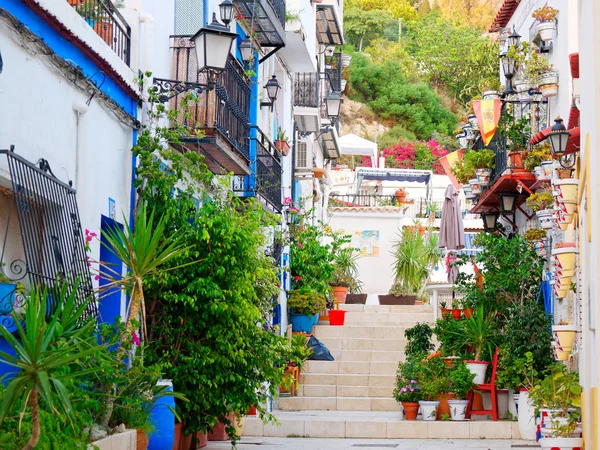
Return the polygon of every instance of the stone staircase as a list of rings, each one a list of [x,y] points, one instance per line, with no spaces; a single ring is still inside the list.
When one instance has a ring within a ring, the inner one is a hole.
[[[314,328],[313,334],[328,347],[336,361],[308,361],[301,375],[297,397],[283,397],[279,399],[278,408],[283,411],[328,410],[349,411],[399,411],[400,407],[392,397],[396,372],[399,362],[404,360],[404,348],[405,344],[404,331],[418,322],[433,322],[432,306],[343,305],[343,309],[347,310],[344,326],[318,325]]]
[[[519,439],[516,423],[506,422],[444,422],[402,421],[400,406],[392,397],[398,363],[404,360],[404,331],[419,322],[433,323],[433,310],[431,306],[342,305],[347,312],[344,326],[318,325],[313,329],[313,334],[328,347],[335,361],[308,361],[301,375],[297,396],[276,399],[274,413],[280,424],[264,424],[257,417],[246,416],[244,436],[274,436],[278,437],[299,436],[318,438],[439,439]]]

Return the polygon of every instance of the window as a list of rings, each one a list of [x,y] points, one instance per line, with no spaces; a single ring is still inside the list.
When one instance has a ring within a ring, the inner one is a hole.
[[[175,35],[194,35],[205,23],[205,4],[204,0],[175,0]]]

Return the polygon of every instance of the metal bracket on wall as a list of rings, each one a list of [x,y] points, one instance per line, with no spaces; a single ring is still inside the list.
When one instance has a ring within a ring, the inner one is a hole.
[[[199,94],[200,94],[207,90],[213,90],[216,84],[214,81],[210,81],[206,84],[157,78],[154,78],[152,87],[157,90],[154,92],[159,95],[159,100],[161,103],[165,103],[177,95],[181,94],[188,91],[195,90]]]

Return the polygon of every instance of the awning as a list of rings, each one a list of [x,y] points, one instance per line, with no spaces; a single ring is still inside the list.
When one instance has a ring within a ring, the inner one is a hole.
[[[356,170],[357,189],[357,193],[359,193],[361,184],[363,180],[374,180],[400,182],[413,182],[426,184],[426,198],[429,198],[431,191],[431,183],[433,171],[428,170],[401,169],[391,168],[375,168],[361,167]]]
[[[580,146],[580,127],[578,126],[568,130],[571,134],[568,141],[565,153],[568,154],[572,153],[578,150]],[[532,145],[538,144],[547,138],[551,131],[551,127],[549,127],[536,134],[530,139],[529,143]]]
[[[499,9],[488,31],[491,33],[498,31],[506,27],[518,6],[520,0],[504,0],[503,4]]]
[[[571,74],[573,78],[579,78],[579,55],[578,53],[574,53],[569,55],[569,59],[571,71]]]
[[[350,155],[361,155],[368,156],[371,158],[373,166],[376,167],[378,162],[377,160],[378,148],[376,143],[360,137],[354,134],[347,134],[339,138],[340,153]]]
[[[551,132],[551,127],[548,127],[543,130],[537,133],[530,138],[529,142],[532,146],[538,144],[547,138],[549,133]]]
[[[575,107],[571,107],[568,124],[567,128],[570,130],[579,126],[580,113],[579,109]]]

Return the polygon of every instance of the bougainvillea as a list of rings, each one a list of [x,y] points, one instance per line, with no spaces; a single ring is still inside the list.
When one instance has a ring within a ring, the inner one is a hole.
[[[443,168],[438,160],[449,153],[447,149],[434,140],[427,141],[407,142],[402,141],[390,148],[386,148],[382,150],[382,156],[385,157],[385,166],[392,168],[403,168],[408,169],[431,170],[437,174],[444,174]],[[361,164],[365,167],[371,167],[371,157],[365,156]]]

